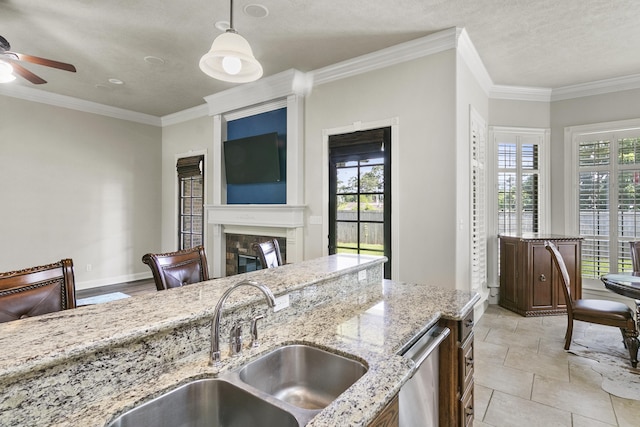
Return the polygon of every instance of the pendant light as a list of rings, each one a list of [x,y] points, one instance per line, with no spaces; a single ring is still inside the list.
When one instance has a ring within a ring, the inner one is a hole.
[[[255,59],[251,48],[247,40],[237,33],[233,26],[233,0],[230,0],[230,28],[224,33],[218,36],[214,41],[209,52],[202,56],[199,63],[200,69],[206,74],[216,79],[229,82],[240,83],[244,83],[254,81],[260,78],[263,73],[262,65]]]

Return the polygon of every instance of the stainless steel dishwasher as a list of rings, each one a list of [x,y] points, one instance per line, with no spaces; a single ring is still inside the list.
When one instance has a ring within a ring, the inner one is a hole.
[[[439,356],[438,348],[441,342],[450,334],[450,330],[445,327],[433,326],[412,344],[400,351],[402,356],[413,360],[417,364],[417,368],[413,375],[402,387],[399,394],[399,427],[437,427],[439,421],[438,414]]]

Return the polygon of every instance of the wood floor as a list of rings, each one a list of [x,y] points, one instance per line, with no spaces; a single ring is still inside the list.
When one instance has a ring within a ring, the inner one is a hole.
[[[87,298],[116,292],[120,292],[132,296],[157,292],[153,279],[146,279],[137,281],[92,288],[88,289],[78,290],[76,292],[76,299]]]

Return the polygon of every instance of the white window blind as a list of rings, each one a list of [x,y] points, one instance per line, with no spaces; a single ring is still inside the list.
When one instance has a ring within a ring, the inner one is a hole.
[[[498,233],[535,233],[540,232],[540,211],[541,189],[540,173],[542,136],[513,133],[502,133],[497,135],[497,168],[498,192],[497,196],[498,214]]]
[[[598,279],[602,274],[632,270],[628,242],[640,238],[640,129],[625,129],[621,130],[594,132],[574,135],[574,148],[577,152],[578,227],[580,236],[584,238],[582,246],[582,273],[585,278]]]
[[[484,121],[473,109],[470,118],[471,162],[472,195],[471,236],[472,241],[471,268],[472,289],[479,289],[486,287],[487,277],[487,234],[486,211],[486,126]]]

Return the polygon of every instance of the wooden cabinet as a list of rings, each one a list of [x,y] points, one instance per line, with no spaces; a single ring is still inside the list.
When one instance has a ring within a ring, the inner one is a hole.
[[[399,400],[398,395],[391,401],[368,427],[398,427],[399,423]]]
[[[563,257],[569,273],[571,285],[571,292],[577,299],[582,297],[581,270],[581,238],[551,235],[524,234],[526,235],[500,235],[500,286],[499,305],[524,316],[539,316],[566,313],[566,305],[561,287],[562,283],[552,260],[551,255],[545,248],[545,241],[551,241],[555,243]]]
[[[452,331],[448,338],[440,345],[439,354],[439,427],[449,427],[472,426],[474,417],[473,411],[474,337],[473,331],[474,319],[473,309],[461,320],[441,319],[439,323]]]

